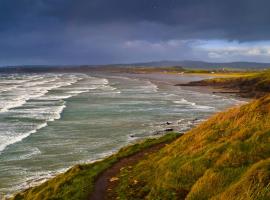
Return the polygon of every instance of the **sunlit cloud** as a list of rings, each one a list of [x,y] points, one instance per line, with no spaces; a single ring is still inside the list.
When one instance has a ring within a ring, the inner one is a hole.
[[[270,41],[246,42],[242,43],[238,41],[214,40],[175,40],[160,41],[156,41],[152,42],[149,41],[139,40],[126,41],[122,47],[126,49],[141,52],[164,53],[167,55],[169,54],[175,57],[172,59],[179,59],[192,58],[205,60],[222,61],[237,61],[242,59],[249,60],[253,61],[258,59],[263,62],[270,62]]]
[[[247,42],[229,41],[219,40],[214,40],[212,41],[203,41],[197,48],[201,50],[207,52],[210,59],[246,59],[250,60],[261,59],[268,62],[270,61],[270,41]]]

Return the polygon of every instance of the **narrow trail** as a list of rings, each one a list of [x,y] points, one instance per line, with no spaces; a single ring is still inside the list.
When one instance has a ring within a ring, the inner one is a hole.
[[[166,143],[160,143],[132,155],[128,157],[124,158],[123,158],[106,170],[101,174],[100,174],[95,183],[93,192],[92,193],[89,198],[89,200],[111,200],[116,199],[116,194],[113,194],[113,189],[117,186],[118,182],[117,180],[111,181],[112,177],[114,179],[120,172],[121,168],[131,166],[135,164],[144,157],[149,154],[156,152],[165,146],[169,142],[164,142]]]

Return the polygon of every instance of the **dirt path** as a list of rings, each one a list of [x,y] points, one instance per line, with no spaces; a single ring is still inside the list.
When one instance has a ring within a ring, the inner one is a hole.
[[[166,145],[168,143],[162,143],[153,146],[127,157],[120,160],[112,166],[103,172],[97,179],[95,183],[93,192],[89,198],[89,200],[105,200],[110,199],[110,200],[114,199],[115,195],[110,192],[111,191],[117,186],[117,180],[111,181],[109,181],[113,178],[117,177],[117,176],[120,172],[121,168],[130,166],[135,164],[146,155],[156,152]]]

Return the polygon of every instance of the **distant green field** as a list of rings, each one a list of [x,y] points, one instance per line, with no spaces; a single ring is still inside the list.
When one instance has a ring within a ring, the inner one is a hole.
[[[270,70],[266,70],[266,71],[247,73],[242,75],[240,74],[235,76],[227,77],[223,77],[210,79],[206,79],[201,81],[192,82],[187,85],[196,86],[214,86],[227,89],[239,90],[240,93],[241,91],[243,97],[249,97],[256,98],[261,97],[270,93]]]
[[[200,69],[190,69],[184,68],[180,66],[168,66],[164,67],[140,67],[134,68],[136,67],[125,69],[130,72],[145,73],[160,73],[179,74],[192,74],[197,75],[195,74],[204,75],[218,76],[227,77],[236,77],[252,75],[256,73],[255,71],[234,70],[228,69],[223,69],[225,70],[219,69],[214,70]]]

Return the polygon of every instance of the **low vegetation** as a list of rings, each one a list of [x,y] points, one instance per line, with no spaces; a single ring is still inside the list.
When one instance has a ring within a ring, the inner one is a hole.
[[[242,97],[252,97],[258,98],[268,94],[270,91],[270,70],[254,73],[248,73],[244,76],[240,76],[232,78],[216,78],[193,82],[186,84],[180,84],[183,86],[212,86],[220,88],[228,89],[232,89],[236,93],[236,89]]]
[[[119,152],[101,161],[96,162],[91,164],[87,164],[77,165],[73,167],[65,173],[61,174],[50,180],[44,183],[39,186],[28,189],[25,191],[16,195],[13,200],[57,200],[83,200],[88,198],[92,191],[94,182],[97,175],[104,171],[122,158],[127,157],[136,153],[151,146],[162,143],[169,142],[174,140],[182,134],[176,133],[169,133],[162,137],[158,138],[148,139],[126,147],[119,150]]]
[[[165,66],[163,67],[134,67],[122,69],[123,70],[130,73],[160,73],[179,74],[184,74],[182,73],[189,74],[205,74],[215,76],[223,76],[234,77],[245,76],[246,74],[250,74],[250,72],[240,71],[233,70],[219,69],[215,70],[199,69],[187,69],[180,66]]]
[[[254,74],[248,74],[244,77],[237,77],[229,79],[216,79],[194,82],[189,85],[209,85],[230,88],[236,88],[241,91],[249,94],[257,99],[245,105],[236,107],[224,112],[215,115],[208,120],[177,139],[179,134],[169,134],[158,139],[149,139],[143,142],[123,148],[117,153],[103,160],[91,164],[77,165],[66,172],[38,186],[16,195],[13,200],[82,200],[87,199],[93,190],[94,182],[99,174],[121,159],[134,154],[153,145],[165,142],[172,142],[159,151],[139,161],[136,165],[124,168],[117,177],[118,183],[114,191],[118,199],[127,200],[138,200],[142,199],[155,200],[172,200],[177,199],[204,200],[266,200],[270,199],[270,93],[270,70]]]
[[[266,96],[241,107],[234,108],[222,113],[217,114],[207,121],[184,135],[171,144],[167,146],[153,156],[147,158],[141,161],[131,169],[124,169],[119,176],[120,180],[116,191],[120,199],[136,200],[141,199],[158,200],[171,199],[169,200],[178,199],[201,200],[207,199],[220,200],[256,200],[254,199],[263,200],[270,199],[270,96]]]

